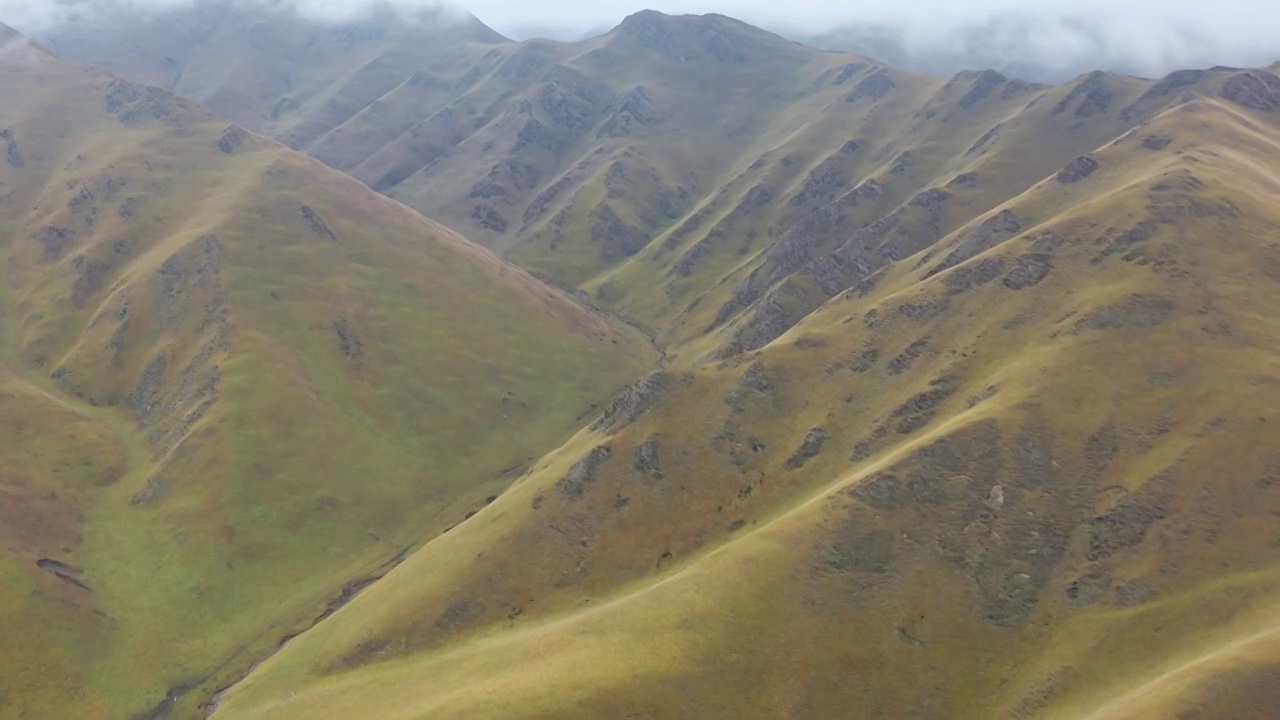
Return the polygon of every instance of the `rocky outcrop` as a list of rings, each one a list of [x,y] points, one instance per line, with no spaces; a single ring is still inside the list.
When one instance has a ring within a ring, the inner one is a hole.
[[[1266,71],[1252,71],[1235,74],[1223,82],[1218,94],[1223,98],[1240,105],[1259,111],[1269,112],[1280,109],[1280,77]]]
[[[663,122],[664,116],[648,89],[641,84],[614,99],[605,111],[609,116],[597,133],[598,138],[608,137],[615,138],[630,135],[636,127],[651,127]]]
[[[0,131],[0,140],[4,141],[6,148],[6,162],[11,166],[17,168],[21,168],[25,166],[25,162],[21,154],[17,141],[13,132],[10,128],[6,128]]]
[[[1075,158],[1057,173],[1056,179],[1059,183],[1068,184],[1077,182],[1089,176],[1099,168],[1099,162],[1088,155]]]
[[[1107,112],[1114,98],[1114,92],[1110,85],[1108,75],[1100,70],[1089,74],[1077,82],[1070,92],[1054,107],[1053,114],[1059,115],[1075,107],[1074,115],[1082,118]]]
[[[885,97],[896,88],[896,84],[887,68],[880,68],[859,81],[852,91],[845,98],[845,103],[854,103],[864,100],[877,101]]]

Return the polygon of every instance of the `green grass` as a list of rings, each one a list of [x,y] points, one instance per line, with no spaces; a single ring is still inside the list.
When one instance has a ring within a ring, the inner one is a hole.
[[[434,223],[319,164],[254,137],[232,156],[216,149],[225,124],[161,98],[181,130],[157,120],[126,127],[100,110],[109,78],[52,63],[37,75],[5,78],[5,118],[31,159],[25,167],[0,169],[0,181],[23,183],[24,191],[5,200],[4,361],[38,417],[76,417],[63,431],[37,430],[38,445],[4,446],[3,458],[43,484],[21,489],[35,499],[58,493],[42,512],[50,523],[64,516],[63,536],[30,538],[31,548],[6,557],[4,573],[25,578],[5,603],[5,634],[39,632],[43,645],[15,641],[5,666],[33,668],[4,685],[6,712],[115,718],[147,711],[173,688],[186,690],[176,711],[184,715],[273,650],[282,637],[305,628],[346,585],[368,577],[395,556],[432,538],[512,482],[504,473],[570,433],[581,415],[648,368],[654,353],[635,331],[619,329]],[[63,607],[58,595],[22,595],[27,586],[46,594],[71,592],[33,562],[46,555],[80,568],[93,593]],[[135,244],[78,308],[70,300],[74,284],[122,236]],[[57,262],[45,262],[31,235],[45,224],[76,228],[75,242]],[[126,405],[159,355],[171,358],[155,384],[156,411],[140,418]],[[68,456],[57,445],[74,439],[113,448],[114,455]],[[70,203],[83,186],[94,188],[92,229],[83,230],[84,206]],[[51,112],[75,118],[62,133],[40,132],[38,123]],[[305,204],[325,220],[337,240],[311,230],[300,209]],[[120,477],[107,487],[81,487],[106,466]],[[126,195],[144,200],[131,217],[116,212]],[[56,96],[30,91],[31,82],[60,88]],[[216,376],[216,394],[201,388]],[[108,177],[122,189],[102,190]]]

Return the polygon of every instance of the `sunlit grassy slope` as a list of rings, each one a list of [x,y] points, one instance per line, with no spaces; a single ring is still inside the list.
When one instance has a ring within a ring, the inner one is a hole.
[[[462,237],[319,163],[222,121],[165,92],[62,63],[19,39],[9,39],[0,57],[0,458],[0,718],[191,717],[216,689],[235,680],[286,636],[307,628],[329,605],[500,493],[520,467],[572,433],[580,417],[651,367],[653,353],[638,333],[621,331]]]
[[[521,266],[559,286],[586,290],[594,302],[654,331],[675,357],[719,357],[764,346],[837,293],[967,224],[1111,140],[1197,93],[1265,111],[1272,107],[1277,81],[1272,70],[1184,70],[1155,81],[1094,71],[1055,88],[984,71],[935,80],[856,55],[813,50],[722,15],[673,16],[638,11],[605,35],[578,43],[510,42],[435,18],[417,25],[373,20],[337,27],[259,11],[249,32],[241,13],[179,10],[158,16],[182,27],[207,27],[182,62],[191,74],[237,65],[253,78],[288,72],[290,84],[261,91],[279,113],[263,130],[507,255]],[[96,31],[87,47],[77,33],[53,33],[70,55],[149,78],[164,71],[161,33],[144,24]],[[314,45],[275,42],[276,59],[236,49],[266,32],[317,39]],[[241,123],[261,122],[261,111],[222,110]],[[339,54],[330,39],[348,36],[362,40]],[[186,92],[203,102],[209,92],[193,85]],[[308,90],[316,82],[328,83],[326,94]],[[423,33],[441,33],[439,42],[424,42]]]
[[[433,541],[327,621],[294,641],[221,698],[215,718],[707,718],[712,717],[1061,719],[1270,718],[1280,689],[1280,404],[1280,244],[1280,133],[1275,113],[1199,92],[1089,150],[1096,169],[1047,175],[954,231],[887,264],[874,281],[842,290],[762,349],[709,363],[680,363],[639,383],[475,517]]]
[[[2,692],[10,707],[108,717],[151,707],[155,717],[272,718],[950,718],[981,720],[1271,719],[1280,690],[1280,419],[1280,244],[1280,80],[1274,69],[1182,71],[1156,81],[1094,72],[1054,88],[978,71],[939,81],[843,54],[815,52],[722,16],[673,17],[643,11],[602,37],[573,45],[473,37],[430,62],[395,54],[377,35],[359,54],[291,65],[328,89],[258,97],[281,112],[254,126],[500,250],[525,267],[652,331],[669,362],[602,407],[589,406],[652,362],[648,348],[409,210],[270,142],[207,120],[178,100],[73,70],[14,71],[5,197],[7,402],[42,416],[5,443],[6,492],[52,519],[5,532],[15,657],[37,652]],[[234,21],[202,48],[201,73],[243,38]],[[304,631],[345,585],[351,602]],[[251,54],[240,71],[257,79],[267,70]],[[378,83],[345,82],[372,67]]]

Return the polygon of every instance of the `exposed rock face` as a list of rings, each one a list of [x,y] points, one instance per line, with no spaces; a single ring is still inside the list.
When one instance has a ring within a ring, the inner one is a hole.
[[[616,31],[640,45],[675,60],[687,62],[703,59],[711,59],[724,63],[742,63],[747,57],[745,43],[736,21],[717,15],[706,15],[690,18],[671,18],[652,10],[643,10],[625,18]]]
[[[1004,210],[983,221],[976,227],[962,236],[955,244],[953,249],[945,258],[926,273],[927,278],[945,271],[962,263],[992,248],[1021,231],[1022,226],[1015,214],[1008,210]]]
[[[1086,117],[1107,112],[1114,97],[1114,93],[1108,82],[1107,74],[1101,72],[1093,72],[1084,78],[1055,106],[1053,114],[1057,115],[1067,111],[1074,105],[1076,106],[1075,115],[1079,117]]]
[[[885,97],[896,88],[896,83],[886,68],[880,68],[859,81],[853,90],[845,98],[846,103],[854,103],[863,100],[877,101]]]
[[[1219,92],[1221,97],[1254,110],[1268,112],[1280,109],[1280,77],[1266,71],[1255,71],[1236,74],[1225,81]]]
[[[648,375],[635,383],[607,405],[601,415],[591,426],[592,430],[603,430],[613,432],[633,422],[653,407],[655,403],[665,395],[672,385],[672,378],[668,373],[659,372]]]
[[[658,108],[649,90],[642,84],[616,98],[606,110],[609,116],[598,132],[596,137],[623,137],[631,134],[636,127],[649,127],[659,124],[663,119],[663,114]]]
[[[556,483],[556,488],[562,495],[572,498],[582,498],[585,494],[587,489],[596,479],[596,472],[603,464],[611,458],[613,453],[610,447],[602,445],[593,449],[581,460],[574,465],[567,474]]]
[[[20,152],[18,144],[13,132],[10,128],[6,128],[0,131],[0,140],[4,141],[6,146],[6,162],[11,166],[17,168],[21,168],[25,166],[25,162]]]
[[[313,233],[323,239],[333,242],[338,242],[337,235],[327,223],[309,206],[303,205],[301,208],[301,215]]]
[[[794,470],[803,467],[808,461],[821,453],[829,437],[826,430],[822,428],[812,428],[806,435],[801,445],[786,463],[786,468]]]
[[[1089,176],[1099,168],[1099,163],[1093,158],[1087,155],[1078,157],[1066,165],[1056,176],[1057,181],[1064,184],[1069,184],[1077,182]]]
[[[1006,83],[1009,79],[1000,73],[993,70],[986,70],[979,73],[973,82],[971,87],[959,101],[959,106],[964,109],[968,109],[985,99],[995,89]]]
[[[225,154],[232,154],[244,143],[246,136],[244,132],[235,126],[229,126],[224,132],[218,143],[218,147],[221,152]]]
[[[601,257],[608,259],[633,256],[647,246],[651,238],[640,229],[627,223],[607,204],[602,203],[591,212],[591,238],[600,248]]]

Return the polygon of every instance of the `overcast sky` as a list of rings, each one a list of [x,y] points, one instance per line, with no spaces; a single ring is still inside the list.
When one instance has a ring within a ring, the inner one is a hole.
[[[1280,0],[930,0],[582,0],[456,0],[462,6],[499,31],[512,35],[527,35],[530,27],[559,30],[553,34],[565,39],[578,32],[610,27],[631,13],[648,7],[669,13],[721,13],[801,37],[856,24],[881,23],[890,25],[900,31],[905,54],[954,55],[986,62],[998,56],[1012,56],[1014,65],[1029,63],[1073,69],[1086,65],[1160,72],[1175,68],[1216,64],[1257,65],[1280,59]],[[188,5],[201,0],[0,0],[0,20],[30,32],[57,20],[67,6],[158,8]],[[376,1],[409,6],[438,6],[441,0],[239,0],[293,5],[313,14],[344,15]],[[983,31],[961,33],[957,30],[1010,12],[1036,18],[1025,25],[1001,25],[1002,32],[986,37]],[[1072,18],[1088,19],[1083,25]]]

